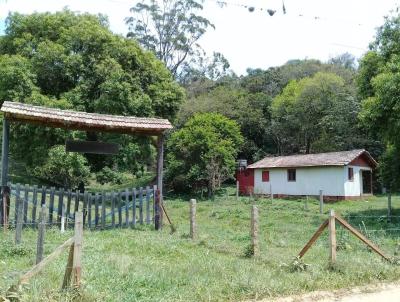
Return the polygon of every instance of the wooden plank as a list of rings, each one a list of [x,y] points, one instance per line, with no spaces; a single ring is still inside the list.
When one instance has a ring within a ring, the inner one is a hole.
[[[33,201],[32,214],[31,218],[33,226],[37,225],[36,224],[36,220],[37,204],[37,197],[38,189],[36,184],[33,188]]]
[[[46,205],[42,205],[39,215],[38,235],[37,244],[36,260],[36,264],[37,264],[42,261],[43,257],[44,249],[45,227],[46,229]]]
[[[259,227],[258,222],[259,214],[258,209],[256,205],[252,205],[251,212],[251,236],[252,252],[254,257],[258,257],[260,253],[259,240]]]
[[[22,276],[19,279],[19,284],[23,284],[28,283],[29,279],[30,279],[37,274],[44,268],[45,268],[47,264],[53,260],[58,256],[66,249],[74,243],[74,238],[70,238],[61,245],[58,247],[49,255],[36,265],[30,270]]]
[[[8,223],[10,204],[10,194],[11,190],[10,187],[6,186],[3,186],[2,189],[2,206],[3,204],[2,211],[2,220],[4,231],[5,232],[7,232],[8,227]]]
[[[146,224],[150,224],[150,219],[151,221],[150,217],[151,213],[150,212],[150,187],[148,186],[146,186]]]
[[[80,288],[82,270],[81,261],[82,250],[83,232],[83,213],[81,212],[77,212],[76,214],[75,225],[74,244],[73,265],[72,272],[73,284],[74,288]]]
[[[53,223],[53,216],[54,206],[54,202],[55,188],[53,187],[51,187],[50,195],[49,212],[49,224],[52,225]]]
[[[112,226],[114,229],[115,225],[115,198],[116,200],[115,196],[115,192],[111,192],[111,203],[112,219]]]
[[[133,227],[136,227],[137,220],[136,215],[136,192],[137,194],[135,187],[132,192],[132,200],[133,204],[132,217],[133,215],[132,219],[132,223]]]
[[[390,261],[390,258],[388,257],[376,246],[363,235],[357,230],[353,227],[346,221],[341,217],[338,215],[336,215],[336,219],[341,225],[347,229],[354,235],[363,242],[367,245],[374,251],[378,254],[383,258],[388,261]]]
[[[154,220],[155,230],[159,230],[162,228],[161,219],[161,213],[162,211],[160,201],[160,195],[159,190],[156,189],[154,192],[155,200],[154,205],[155,203],[155,209]]]
[[[143,216],[143,189],[141,186],[139,189],[139,223],[142,224],[144,223]]]
[[[61,214],[63,214],[64,196],[64,189],[62,188],[60,188],[58,195],[58,200],[57,217],[57,223],[59,224],[61,223],[61,219],[63,215]]]
[[[24,220],[25,225],[28,221],[28,201],[29,189],[29,185],[27,184],[25,184],[24,193],[23,211],[24,219]]]
[[[95,228],[98,228],[99,220],[99,194],[97,191],[95,194]]]
[[[118,192],[116,195],[117,200],[118,214],[118,227],[121,228],[122,226],[122,196],[121,192]]]
[[[94,196],[90,193],[89,195],[88,193],[88,207],[87,205],[88,211],[87,217],[88,225],[89,229],[91,229],[92,225],[92,205],[94,200]]]
[[[22,231],[23,224],[24,218],[24,206],[23,201],[20,197],[20,193],[18,188],[17,190],[16,203],[16,211],[17,215],[16,222],[15,243],[17,245],[21,243]]]
[[[324,204],[323,199],[323,190],[320,190],[319,193],[320,211],[320,214],[323,214],[323,208]]]
[[[66,217],[66,222],[67,220],[66,226],[69,227],[70,217],[71,203],[72,197],[72,193],[70,189],[69,189],[67,193],[67,200],[66,215],[65,213]]]
[[[129,191],[127,188],[125,191],[125,226],[128,227],[129,227]]]
[[[64,275],[62,286],[62,289],[65,289],[70,285],[72,272],[73,264],[74,246],[74,244],[73,243],[70,247],[66,269]]]
[[[83,194],[83,225],[85,228],[87,215],[88,211],[88,199],[89,197],[88,192],[85,191]]]
[[[328,229],[329,233],[329,248],[330,264],[332,265],[336,263],[336,250],[337,246],[336,239],[336,227],[335,223],[336,223],[334,210],[330,209]]]
[[[301,259],[308,250],[315,242],[322,233],[326,227],[327,227],[329,222],[328,219],[322,223],[314,234],[311,238],[303,248],[300,252],[298,256]]]
[[[20,195],[20,189],[21,185],[18,183],[17,182],[16,189],[16,196],[15,209],[14,214],[15,218],[14,216],[15,227],[17,226],[18,214],[18,210]],[[11,189],[12,191],[12,188]]]
[[[41,206],[46,205],[46,187],[44,186],[42,186],[41,191]]]
[[[106,194],[104,191],[101,196],[102,206],[101,224],[101,227],[104,231],[105,227],[106,211]]]
[[[80,194],[79,190],[76,190],[75,193],[75,197],[74,212],[74,220],[75,218],[76,211],[77,213],[79,210],[79,203],[80,197],[79,199]]]
[[[114,143],[110,143],[94,141],[85,141],[67,140],[66,143],[66,152],[76,152],[80,153],[99,154],[111,155],[116,154],[119,152],[119,145]]]

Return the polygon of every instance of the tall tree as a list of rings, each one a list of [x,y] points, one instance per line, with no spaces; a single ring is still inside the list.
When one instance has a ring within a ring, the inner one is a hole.
[[[178,75],[179,69],[182,65],[193,57],[201,55],[201,48],[197,42],[204,34],[209,27],[215,27],[208,19],[197,14],[203,9],[202,1],[192,0],[143,0],[131,8],[132,16],[126,18],[126,22],[129,26],[129,31],[128,36],[136,39],[143,46],[147,49],[154,52],[159,59],[164,62],[167,67],[175,77]]]

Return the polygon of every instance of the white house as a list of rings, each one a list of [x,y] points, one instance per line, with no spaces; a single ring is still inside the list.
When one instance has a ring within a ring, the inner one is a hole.
[[[377,163],[366,150],[354,150],[348,151],[301,155],[271,157],[267,157],[247,167],[247,185],[253,185],[254,194],[272,194],[276,197],[318,195],[321,189],[325,200],[357,199],[363,196],[372,194],[372,170],[377,167]]]

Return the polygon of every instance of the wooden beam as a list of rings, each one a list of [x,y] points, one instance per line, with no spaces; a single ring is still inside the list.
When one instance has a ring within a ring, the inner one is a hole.
[[[79,288],[80,287],[81,279],[81,270],[82,272],[81,265],[82,244],[83,234],[83,213],[78,211],[75,215],[75,224],[74,247],[73,260],[72,271],[73,281],[72,283],[75,288]]]
[[[336,240],[336,227],[335,223],[336,223],[334,210],[331,209],[330,211],[329,218],[329,223],[328,227],[329,233],[329,249],[330,263],[331,265],[335,264],[336,260],[336,249],[337,245]]]
[[[322,233],[324,230],[328,225],[329,221],[327,220],[323,222],[314,234],[309,241],[303,248],[300,252],[298,256],[301,259],[308,250],[315,242]]]
[[[40,272],[47,264],[53,260],[58,256],[66,249],[74,243],[74,238],[70,238],[61,245],[58,247],[49,255],[36,265],[29,271],[22,276],[21,276],[19,280],[19,284],[28,283],[29,279],[31,278]]]
[[[67,140],[66,143],[66,152],[74,152],[90,154],[101,154],[110,155],[117,154],[119,151],[119,145],[114,143],[110,143],[94,141],[83,141],[71,140]]]
[[[344,227],[350,231],[350,232],[367,245],[374,251],[378,254],[383,258],[388,261],[390,261],[390,258],[388,257],[376,246],[363,235],[357,230],[353,227],[346,221],[341,217],[337,215],[336,216],[336,220]]]
[[[6,186],[7,185],[8,177],[8,167],[9,147],[9,135],[10,129],[9,120],[5,118],[4,118],[3,122],[2,145],[2,153],[1,160],[2,164],[1,183],[2,187]]]
[[[164,142],[164,138],[163,134],[158,136],[157,145],[157,187],[160,193],[160,197],[161,203],[163,200],[163,162]]]

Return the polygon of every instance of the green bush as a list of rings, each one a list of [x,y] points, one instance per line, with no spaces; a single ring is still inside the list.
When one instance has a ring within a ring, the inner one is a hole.
[[[64,145],[55,145],[50,150],[47,159],[43,165],[34,169],[34,175],[48,182],[67,188],[76,188],[81,182],[86,183],[90,175],[90,170],[86,159],[83,155],[76,153],[66,153]]]
[[[119,173],[113,170],[106,166],[100,171],[96,174],[96,181],[101,184],[103,185],[107,183],[118,184],[122,184],[124,180],[124,177]]]

